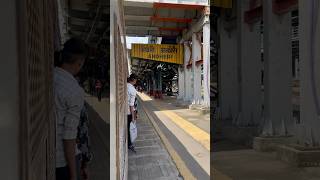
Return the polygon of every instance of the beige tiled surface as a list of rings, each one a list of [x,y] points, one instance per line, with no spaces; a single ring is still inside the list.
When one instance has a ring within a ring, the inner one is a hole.
[[[109,99],[103,99],[100,103],[96,97],[86,96],[86,101],[90,106],[88,109],[90,123],[89,132],[91,144],[92,151],[94,156],[92,161],[89,165],[89,179],[94,180],[105,180],[109,179],[110,162],[109,143]]]

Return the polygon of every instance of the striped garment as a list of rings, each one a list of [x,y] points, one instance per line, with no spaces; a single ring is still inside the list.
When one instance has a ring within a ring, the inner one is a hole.
[[[78,151],[79,149],[78,156],[80,153],[80,160],[85,163],[88,163],[92,158],[92,153],[90,149],[89,127],[90,122],[89,121],[87,106],[89,105],[86,103],[85,103],[83,108],[81,112],[80,118],[80,122],[78,128],[77,141],[77,145]]]
[[[67,164],[65,157],[64,150],[63,140],[69,140],[77,138],[77,130],[79,123],[81,110],[84,104],[84,92],[79,85],[77,81],[73,76],[73,75],[59,67],[56,67],[54,71],[54,96],[55,104],[56,126],[56,167],[65,167]]]

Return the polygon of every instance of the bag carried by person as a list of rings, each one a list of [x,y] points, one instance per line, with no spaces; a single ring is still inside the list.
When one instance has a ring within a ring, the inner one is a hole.
[[[131,121],[130,124],[130,135],[131,143],[132,143],[136,140],[137,136],[137,132],[136,121]]]

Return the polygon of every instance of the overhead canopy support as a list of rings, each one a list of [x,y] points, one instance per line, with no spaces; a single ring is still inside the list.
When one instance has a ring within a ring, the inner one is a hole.
[[[164,17],[152,16],[149,18],[153,21],[157,21],[170,22],[186,23],[190,23],[192,22],[192,18],[174,18]]]
[[[189,28],[189,31],[187,31],[183,32],[182,39],[181,37],[180,43],[184,43],[182,42],[189,40],[192,36],[193,33],[201,31],[204,25],[208,23],[210,23],[209,18],[209,16],[205,15],[203,15],[200,20],[193,24],[191,28]]]
[[[162,8],[177,9],[201,9],[205,6],[201,5],[197,5],[185,4],[181,4],[165,3],[159,3],[155,2],[153,5],[154,8]]]

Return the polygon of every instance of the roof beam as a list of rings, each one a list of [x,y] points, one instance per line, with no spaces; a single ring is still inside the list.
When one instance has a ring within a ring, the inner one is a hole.
[[[137,30],[148,30],[153,31],[151,30],[156,31],[182,31],[186,28],[169,27],[164,27],[148,26],[126,26],[126,29]]]
[[[190,23],[192,22],[192,18],[181,18],[167,17],[151,16],[147,16],[131,15],[125,15],[125,20],[138,21],[156,21],[169,22],[186,23]]]
[[[204,8],[204,6],[203,5],[199,5],[183,4],[179,4],[167,3],[163,3],[155,2],[153,5],[153,7],[157,9],[158,8],[162,8],[177,9],[196,9],[200,10]]]
[[[151,16],[144,16],[130,15],[125,15],[125,20],[140,21],[150,21]]]
[[[160,28],[157,27],[147,26],[126,26],[126,29],[141,30],[152,31],[156,31]]]
[[[131,36],[144,36],[148,35],[155,36],[167,37],[165,36],[172,37],[176,37],[180,34],[179,33],[175,33],[177,34],[173,35],[172,32],[168,34],[169,33],[165,33],[158,31],[140,31],[138,32],[126,32],[126,35]]]
[[[171,22],[184,23],[191,23],[192,21],[192,19],[190,18],[176,18],[164,17],[152,16],[151,15],[150,20],[155,21]]]
[[[137,7],[152,8],[153,6],[153,2],[142,2],[129,0],[125,0],[123,4],[125,5],[123,6]]]
[[[184,30],[186,28],[177,28],[163,27],[159,27],[159,31],[175,31],[180,32]]]

